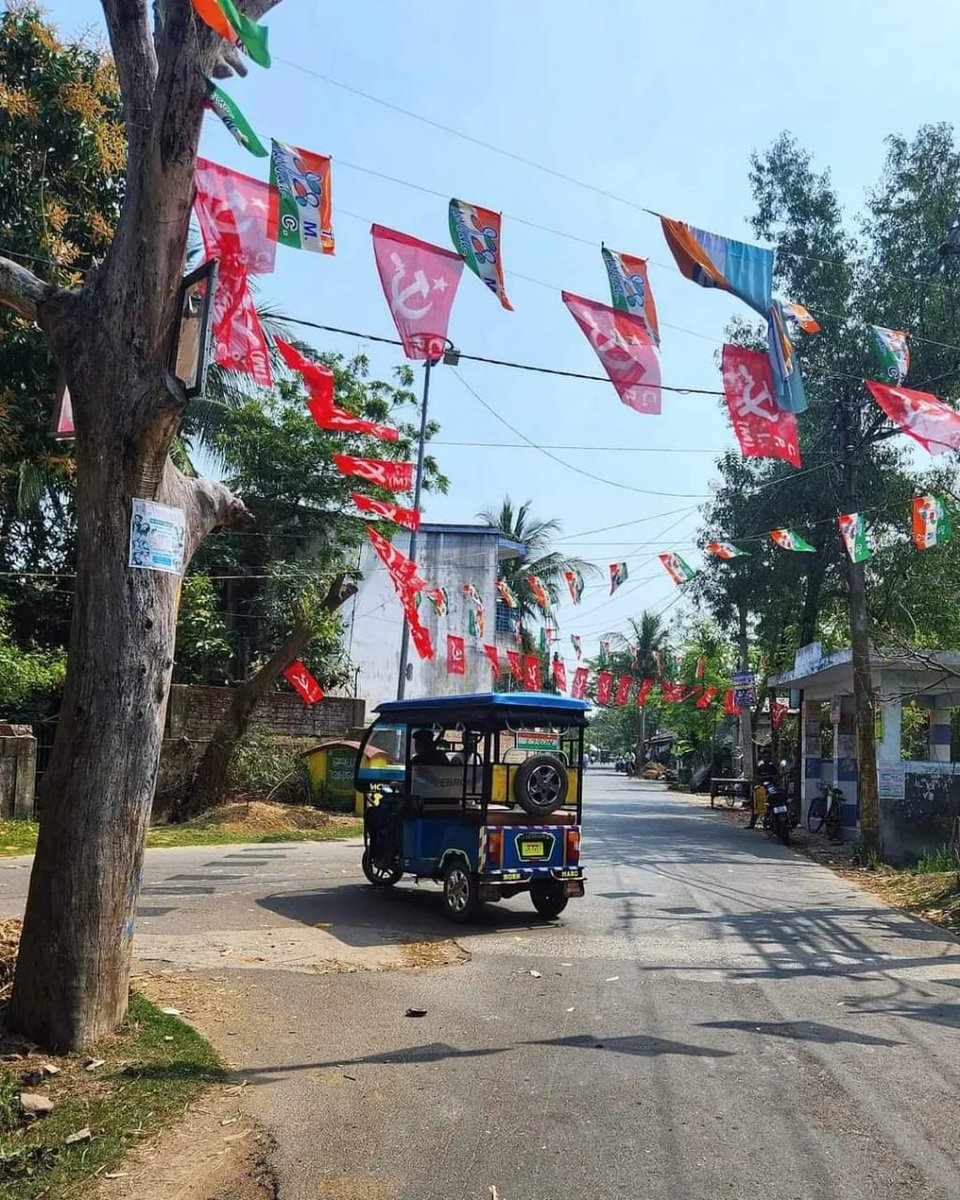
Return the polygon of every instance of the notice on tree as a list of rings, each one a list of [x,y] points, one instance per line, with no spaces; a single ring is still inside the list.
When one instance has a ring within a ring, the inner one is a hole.
[[[165,506],[149,500],[134,498],[132,504],[129,566],[180,575],[183,567],[185,540],[185,515],[183,509]]]

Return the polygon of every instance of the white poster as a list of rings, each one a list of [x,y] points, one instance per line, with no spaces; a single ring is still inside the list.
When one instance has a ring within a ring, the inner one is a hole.
[[[134,498],[132,504],[129,566],[139,568],[160,571],[178,575],[182,573],[185,545],[185,515],[182,509],[162,505],[148,500]]]
[[[884,799],[903,799],[905,795],[905,764],[901,761],[893,763],[880,763],[878,773],[878,782],[879,798]]]

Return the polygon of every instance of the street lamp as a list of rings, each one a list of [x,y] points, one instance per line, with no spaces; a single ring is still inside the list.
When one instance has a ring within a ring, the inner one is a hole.
[[[178,309],[179,319],[175,327],[169,362],[171,371],[183,385],[187,398],[194,398],[203,394],[210,355],[210,339],[218,270],[218,259],[211,259],[184,277],[180,285]]]

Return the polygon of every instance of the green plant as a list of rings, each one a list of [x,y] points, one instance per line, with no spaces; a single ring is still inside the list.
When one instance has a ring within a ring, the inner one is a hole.
[[[6,614],[6,602],[0,597],[0,714],[8,718],[21,714],[29,716],[32,712],[45,709],[61,688],[66,670],[66,653],[60,650],[25,649],[16,644],[11,634]]]
[[[309,790],[301,753],[317,743],[315,739],[285,737],[253,736],[241,742],[231,762],[227,783],[227,794],[233,796],[242,795],[263,800],[269,799],[286,803],[303,803],[309,801]]]
[[[18,1127],[20,1120],[19,1094],[20,1088],[17,1078],[13,1073],[4,1068],[0,1072],[0,1136]]]
[[[955,871],[960,867],[960,847],[955,843],[945,843],[940,846],[927,852],[918,860],[913,869],[917,874],[940,873]]]

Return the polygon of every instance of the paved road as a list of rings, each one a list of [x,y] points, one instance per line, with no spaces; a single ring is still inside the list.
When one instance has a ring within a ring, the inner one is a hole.
[[[842,879],[684,798],[598,769],[588,780],[588,899],[572,904],[557,923],[540,922],[522,897],[493,908],[459,941],[469,960],[438,969],[322,972],[322,959],[337,958],[352,967],[395,966],[403,941],[435,942],[441,950],[451,931],[432,888],[404,885],[385,895],[363,885],[356,847],[304,845],[151,852],[137,946],[155,965],[248,968],[218,973],[237,984],[235,1006],[221,1030],[224,1050],[247,1077],[246,1106],[275,1136],[281,1200],[489,1200],[493,1184],[502,1200],[809,1200],[953,1200],[959,1195],[960,947],[931,927],[895,912]],[[27,872],[15,864],[0,869],[0,912],[15,912]],[[408,1006],[427,1009],[422,1020],[405,1017]]]

